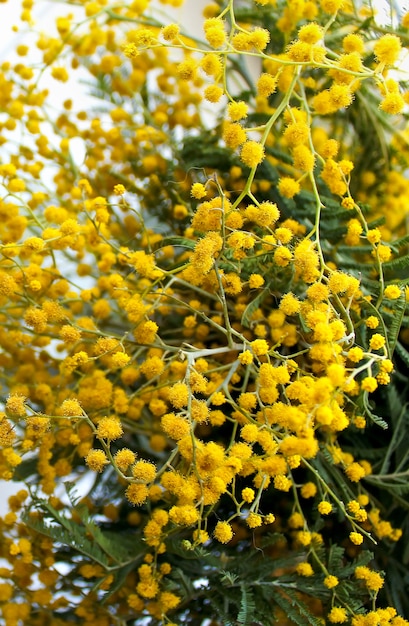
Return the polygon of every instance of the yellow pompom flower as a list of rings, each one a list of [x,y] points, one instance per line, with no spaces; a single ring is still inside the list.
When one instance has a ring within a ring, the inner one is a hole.
[[[227,122],[224,126],[223,133],[223,139],[226,144],[226,146],[234,150],[246,142],[247,135],[245,131],[240,124]]]
[[[253,502],[255,497],[255,493],[253,489],[251,488],[244,488],[242,491],[242,498],[244,502],[249,503]]]
[[[401,290],[399,286],[397,285],[389,285],[385,288],[384,293],[384,297],[387,299],[393,300],[398,299],[401,295]]]
[[[300,311],[301,307],[301,303],[294,294],[290,292],[291,293],[284,294],[279,305],[279,309],[285,313],[285,315],[291,316],[296,314]]]
[[[224,27],[224,23],[222,19],[218,18],[210,18],[204,21],[204,26],[205,36],[209,44],[213,48],[218,48],[222,47],[226,40],[226,33]]]
[[[354,33],[350,33],[343,38],[342,42],[343,48],[346,53],[351,53],[356,52],[363,55],[365,49],[364,44],[363,38],[358,34]]]
[[[402,112],[404,108],[405,102],[404,98],[398,93],[387,93],[379,105],[379,108],[384,112],[392,115],[396,115]]]
[[[155,479],[156,473],[156,468],[154,464],[148,461],[141,459],[134,464],[132,468],[132,475],[137,479],[145,483],[151,482]]]
[[[307,289],[306,293],[308,298],[311,302],[318,303],[328,300],[330,293],[329,288],[321,282],[317,282],[312,285]]]
[[[303,145],[297,145],[293,151],[293,162],[295,168],[306,172],[310,172],[314,169],[315,159],[314,155],[308,147]]]
[[[169,390],[169,400],[174,407],[178,409],[185,407],[188,404],[189,392],[187,385],[184,383],[177,383]]]
[[[362,359],[364,355],[364,351],[359,346],[355,346],[349,350],[348,353],[348,358],[351,362],[356,363],[357,363],[362,360]]]
[[[249,278],[249,286],[252,290],[253,289],[259,288],[263,286],[265,282],[265,279],[259,274],[251,274]]]
[[[332,506],[330,502],[326,501],[321,501],[318,505],[318,512],[322,515],[327,515],[331,513],[332,511]]]
[[[6,410],[9,414],[20,417],[24,417],[26,415],[26,411],[25,402],[26,398],[19,394],[12,394],[7,398],[6,405]]]
[[[315,496],[317,492],[317,488],[314,482],[306,482],[301,488],[300,492],[302,497],[306,499],[310,498]]]
[[[149,493],[148,487],[144,484],[140,483],[133,483],[128,486],[125,492],[126,497],[130,503],[135,505],[140,506],[147,500]]]
[[[249,443],[253,443],[257,441],[259,430],[258,426],[255,424],[245,424],[242,428],[240,432],[240,435],[243,440]]]
[[[229,117],[232,122],[236,122],[247,117],[248,109],[248,105],[242,101],[237,102],[230,102],[228,106],[227,112]]]
[[[339,580],[336,576],[332,575],[327,575],[324,579],[324,585],[329,589],[331,589],[335,587],[339,584]]]
[[[251,342],[250,345],[254,354],[257,356],[262,356],[267,354],[269,350],[269,346],[266,340],[262,339],[258,339]]]
[[[300,186],[299,182],[294,179],[290,177],[281,177],[278,183],[278,190],[281,195],[287,198],[292,198],[300,192]]]
[[[119,438],[123,435],[123,429],[121,423],[119,419],[114,417],[102,417],[98,423],[96,433],[98,437],[102,439],[115,440]]]
[[[228,522],[218,521],[213,533],[214,537],[221,543],[228,543],[232,539],[233,535],[233,531],[231,526]]]
[[[51,74],[54,79],[61,82],[67,82],[69,78],[69,74],[67,70],[63,67],[56,67],[56,66],[52,68]]]
[[[274,234],[278,241],[283,244],[288,244],[292,240],[294,235],[293,231],[288,228],[284,227],[280,227],[275,229]]]
[[[347,108],[351,104],[353,100],[353,94],[350,89],[347,85],[333,84],[329,90],[329,99],[331,107],[334,111],[339,110],[343,108]]]
[[[380,366],[381,370],[385,372],[390,373],[393,371],[394,367],[393,362],[389,359],[385,359],[381,361]]]
[[[206,75],[217,77],[221,74],[223,70],[223,66],[221,61],[219,55],[213,53],[209,53],[204,55],[200,62],[200,66],[203,71]]]
[[[169,512],[169,519],[174,523],[178,525],[189,526],[194,524],[198,521],[199,517],[199,512],[194,506],[190,505],[181,505],[172,507]]]
[[[224,93],[223,89],[217,85],[211,85],[205,88],[204,95],[205,99],[212,103],[216,103],[220,100]]]
[[[371,376],[367,376],[362,380],[361,385],[361,389],[370,393],[374,392],[377,388],[378,386],[377,382],[375,378]]]
[[[103,450],[95,449],[91,449],[85,458],[85,462],[90,469],[97,472],[102,472],[105,466],[105,465],[109,463],[107,456]]]
[[[283,136],[285,140],[288,145],[293,147],[297,145],[305,144],[308,140],[310,132],[310,127],[305,123],[300,121],[289,124],[284,131]]]
[[[375,316],[369,316],[365,321],[366,326],[371,329],[376,329],[379,325],[379,319]]]
[[[248,206],[245,210],[244,214],[247,219],[255,223],[260,226],[266,227],[270,227],[279,219],[280,215],[279,209],[275,203],[269,202],[263,202],[257,207],[253,205]]]
[[[135,462],[135,453],[127,448],[122,448],[115,454],[114,459],[117,466],[120,471],[126,472],[129,467]]]
[[[383,244],[379,244],[376,248],[376,249],[371,252],[372,256],[374,256],[378,255],[380,262],[386,262],[390,260],[392,253],[391,248],[388,246]]]
[[[303,239],[295,248],[294,253],[294,259],[297,277],[308,283],[313,283],[319,275],[318,269],[319,263],[319,258],[314,243],[307,239]]]
[[[277,87],[277,78],[269,73],[264,73],[260,75],[257,81],[257,91],[259,95],[264,97],[268,97],[274,93]]]
[[[64,400],[59,409],[60,414],[68,417],[81,416],[83,415],[83,410],[80,403],[77,399],[73,398]]]
[[[249,35],[249,42],[251,46],[260,51],[265,50],[270,40],[270,34],[268,30],[263,28],[256,27]]]
[[[119,369],[124,367],[129,364],[130,360],[130,356],[124,352],[116,352],[116,353],[112,355],[112,363],[114,367]]]
[[[366,566],[358,566],[355,570],[355,577],[359,580],[363,580],[367,588],[372,591],[378,591],[383,587],[384,581],[382,577],[379,573],[372,570]]]
[[[127,58],[134,58],[138,56],[139,52],[138,48],[135,43],[131,42],[132,43],[127,43],[123,46],[122,50],[124,54]]]
[[[339,271],[331,273],[328,283],[329,288],[332,293],[337,294],[345,292],[347,290],[349,283],[349,276]]]
[[[253,140],[249,140],[244,143],[240,155],[240,159],[244,164],[250,168],[254,168],[258,166],[264,159],[265,153],[263,145]]]
[[[188,421],[184,417],[176,415],[173,413],[168,413],[163,415],[161,419],[161,425],[164,432],[172,439],[177,441],[189,434],[190,430],[190,425]]]
[[[243,351],[238,357],[239,362],[243,365],[248,365],[252,363],[253,361],[253,354],[248,350]]]
[[[371,350],[378,350],[383,347],[385,346],[386,340],[385,342],[385,337],[378,333],[375,333],[371,338],[369,344]]]
[[[317,43],[323,36],[323,28],[316,23],[312,22],[307,24],[306,24],[299,29],[298,33],[298,37],[300,41],[306,42],[312,44]]]
[[[343,623],[347,621],[348,617],[347,613],[345,609],[341,607],[333,607],[329,613],[328,614],[328,620],[332,623]]]
[[[180,30],[180,28],[178,24],[172,23],[162,28],[161,33],[163,37],[166,41],[173,41],[178,37]]]
[[[345,473],[351,481],[352,482],[359,482],[359,480],[365,476],[365,471],[363,467],[358,463],[354,462],[349,465],[349,466],[345,468]]]
[[[397,61],[402,48],[401,41],[398,36],[391,34],[385,34],[376,42],[374,46],[374,50],[375,56],[378,62],[385,65],[393,65]]]
[[[296,567],[296,573],[302,576],[309,577],[314,575],[314,572],[312,567],[310,563],[306,562],[300,562]]]
[[[177,66],[177,72],[179,76],[182,80],[188,81],[194,79],[196,75],[197,64],[195,60],[191,58],[188,58],[183,61]]]
[[[225,293],[231,295],[236,295],[242,291],[242,284],[240,278],[236,273],[230,272],[222,275],[222,282]]]
[[[136,31],[133,31],[132,36],[133,43],[134,43],[139,47],[143,48],[148,47],[157,43],[157,38],[154,32],[148,28],[141,28]]]
[[[273,256],[275,264],[279,266],[280,267],[284,267],[288,266],[291,260],[293,255],[289,249],[283,246],[279,246],[275,251]]]
[[[200,183],[194,183],[191,188],[191,196],[196,199],[200,199],[206,196],[207,194],[206,189],[204,185]]]
[[[250,529],[260,527],[262,524],[262,516],[256,513],[252,512],[250,512],[247,517],[246,522],[247,525]]]
[[[335,13],[342,8],[344,3],[343,0],[320,0],[320,5],[323,11],[329,14],[333,14]]]
[[[209,273],[213,266],[214,260],[217,256],[223,245],[223,240],[219,234],[215,232],[209,232],[206,236],[198,241],[193,252],[190,260],[192,265],[195,270],[205,274]]]
[[[159,375],[164,371],[165,365],[162,359],[158,356],[152,356],[147,359],[142,363],[140,367],[140,371],[148,380],[153,378]]]
[[[288,492],[291,488],[293,484],[291,480],[286,476],[282,474],[277,474],[274,478],[273,484],[276,489],[281,491]]]

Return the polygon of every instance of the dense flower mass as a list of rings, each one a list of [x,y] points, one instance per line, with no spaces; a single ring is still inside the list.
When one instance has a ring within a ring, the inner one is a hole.
[[[59,3],[60,14],[46,32],[37,21],[39,1],[22,0],[16,57],[0,66],[0,185],[0,346],[2,401],[0,416],[0,479],[27,484],[9,499],[9,510],[0,520],[0,612],[5,626],[38,626],[72,624],[115,626],[206,624],[332,624],[404,626],[409,615],[406,568],[408,455],[405,443],[409,360],[409,211],[407,93],[396,69],[402,50],[409,46],[409,13],[400,16],[391,0],[390,24],[380,26],[369,2],[358,0],[216,0],[203,7],[203,32],[197,37],[169,19],[150,0],[78,0]],[[55,99],[61,83],[85,82],[96,106],[80,107],[75,98]],[[162,1],[176,7],[184,0]],[[86,156],[78,161],[78,144]],[[55,87],[44,87],[45,75]]]

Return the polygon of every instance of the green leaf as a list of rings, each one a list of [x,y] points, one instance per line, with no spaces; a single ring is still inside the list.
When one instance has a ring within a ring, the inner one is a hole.
[[[193,250],[196,244],[196,241],[183,237],[173,236],[175,237],[166,237],[158,244],[158,249],[168,246],[182,247],[187,248]]]
[[[335,571],[339,571],[342,566],[345,552],[344,548],[333,543],[328,549],[327,560],[327,568],[329,572]]]
[[[349,577],[354,573],[357,566],[366,566],[373,558],[373,553],[368,550],[364,550],[366,551],[362,551],[354,561],[349,563],[344,563],[342,573],[344,577]]]
[[[366,392],[365,393],[363,397],[363,406],[365,413],[369,418],[372,422],[381,427],[382,429],[387,430],[389,427],[388,423],[386,422],[380,417],[373,413],[368,403],[368,396]]]
[[[386,452],[384,455],[382,465],[379,473],[383,474],[389,471],[391,457],[396,451],[401,442],[405,439],[406,433],[406,428],[405,422],[408,415],[407,410],[406,404],[399,412],[397,422],[393,424],[393,428],[392,437],[389,444]],[[391,407],[391,415],[393,416],[394,412],[393,408]],[[388,399],[390,395],[388,392]]]
[[[221,580],[222,584],[233,585],[239,580],[239,578],[235,573],[228,571],[224,570],[220,570],[220,574],[222,575]]]
[[[396,250],[397,251],[401,248],[405,246],[409,246],[409,235],[406,235],[402,237],[397,239],[390,243],[390,247],[395,251]]]
[[[320,626],[321,622],[319,618],[314,617],[305,604],[297,598],[296,594],[291,589],[285,589],[284,593],[279,592],[273,593],[273,597],[276,602],[284,612],[287,617],[299,626],[305,626],[309,625],[314,626]]]
[[[409,368],[409,353],[403,345],[398,341],[397,341],[395,347],[396,351],[399,356],[403,361],[405,365]]]
[[[85,505],[75,506],[78,499],[74,491],[72,483],[68,483],[66,487],[72,508],[80,518],[82,524],[67,517],[55,509],[50,503],[45,500],[33,498],[34,505],[43,512],[43,517],[33,517],[28,510],[22,514],[22,518],[25,523],[39,533],[45,535],[102,565],[106,569],[113,569],[121,567],[135,561],[146,552],[146,546],[138,536],[122,535],[108,531],[104,531],[91,519],[89,511]]]
[[[367,411],[366,413],[372,422],[379,426],[380,427],[384,430],[387,430],[389,427],[387,423],[380,417],[376,415],[370,411]]]
[[[394,314],[391,322],[388,329],[388,339],[389,353],[391,357],[394,352],[403,320],[406,307],[406,299],[405,292],[402,288],[401,296],[394,303]]]
[[[386,262],[382,265],[384,272],[396,276],[397,271],[398,272],[409,268],[409,254],[405,255],[397,258]]]
[[[169,579],[167,579],[167,589],[176,591],[178,595],[182,595],[184,600],[189,600],[194,597],[196,592],[193,583],[191,576],[186,572],[182,569],[178,567],[173,567],[172,572],[172,577]]]
[[[386,220],[385,216],[381,216],[376,219],[372,220],[369,222],[368,223],[368,227],[369,229],[373,229],[382,225],[385,224]]]
[[[207,598],[213,610],[213,614],[217,616],[221,623],[226,626],[235,626],[231,620],[231,617],[229,613],[229,604],[227,596],[221,595],[217,593],[218,589],[208,591]]]
[[[241,324],[246,328],[250,328],[251,324],[251,319],[254,313],[259,307],[268,294],[268,290],[265,289],[259,293],[246,307],[242,315]]]
[[[180,539],[173,540],[171,539],[167,541],[167,554],[173,554],[186,560],[191,560],[195,561],[201,559],[210,559],[210,562],[206,561],[209,565],[212,564],[216,565],[220,563],[216,557],[213,561],[212,553],[207,550],[202,546],[197,546],[192,549],[186,549]]]
[[[184,144],[181,152],[181,156],[187,169],[192,168],[209,168],[218,170],[222,172],[228,172],[237,159],[234,153],[229,149],[218,145],[218,136],[205,132],[198,135],[185,138]]]
[[[245,626],[251,624],[256,608],[253,594],[246,586],[244,583],[241,583],[241,593],[240,610],[237,617],[238,624]]]
[[[405,583],[405,578],[402,573],[393,561],[388,557],[388,566],[386,574],[386,579],[389,593],[390,593],[392,602],[391,605],[397,610],[400,615],[404,615],[407,608],[408,595],[407,592],[407,587]]]
[[[62,516],[58,516],[59,525],[53,524],[44,520],[33,517],[28,514],[22,514],[22,521],[28,526],[40,534],[50,537],[56,542],[69,547],[77,552],[91,559],[107,569],[109,566],[109,560],[106,554],[101,550],[99,546],[90,541],[85,535],[85,529],[82,527]]]
[[[101,602],[104,604],[109,600],[111,596],[121,589],[128,575],[131,571],[135,569],[136,562],[132,560],[132,562],[124,566],[117,570],[114,574],[114,579],[109,588],[109,589],[102,598]]]
[[[365,481],[374,485],[379,489],[385,490],[392,494],[401,496],[406,495],[409,491],[409,471],[404,474],[406,474],[405,478],[398,476],[396,477],[395,482],[392,482],[394,475],[392,474],[383,476],[381,475],[377,475],[369,476],[365,477]],[[409,503],[407,503],[407,507],[409,507]]]
[[[104,534],[91,518],[88,508],[84,505],[78,505],[78,496],[74,490],[75,486],[71,483],[65,483],[67,494],[73,509],[82,521],[86,533],[88,537],[92,537],[92,539],[101,549],[105,553],[115,562],[119,563],[128,559],[129,553],[129,546],[124,546],[121,542],[120,538],[117,537],[117,533],[113,533],[111,539],[108,533]]]
[[[369,278],[364,272],[361,277],[361,281],[367,288],[371,295],[377,295],[379,292],[380,284],[378,280],[376,280]],[[361,266],[361,270],[366,269]],[[367,268],[370,269],[372,272],[372,268]]]
[[[23,482],[29,479],[33,479],[33,477],[37,476],[38,472],[37,470],[38,460],[37,458],[30,458],[25,460],[19,465],[14,469],[13,477],[13,481]]]

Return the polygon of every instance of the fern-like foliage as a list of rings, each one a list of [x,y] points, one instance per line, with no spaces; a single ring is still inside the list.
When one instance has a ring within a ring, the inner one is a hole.
[[[65,562],[70,563],[73,568],[67,576],[67,583],[70,578],[75,579],[77,564],[97,565],[101,567],[100,574],[88,589],[89,594],[98,592],[99,601],[105,602],[122,586],[126,578],[138,565],[146,552],[146,546],[136,533],[118,533],[111,530],[103,529],[96,523],[85,504],[79,502],[78,497],[75,493],[73,484],[66,483],[67,496],[71,505],[69,515],[58,510],[47,500],[32,494],[32,501],[29,508],[22,513],[22,521],[38,536],[46,536],[52,540],[56,554],[64,555]],[[106,576],[111,576],[110,585],[107,591],[98,590]]]

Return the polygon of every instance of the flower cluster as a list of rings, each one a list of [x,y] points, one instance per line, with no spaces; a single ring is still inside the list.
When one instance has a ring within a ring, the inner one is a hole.
[[[36,35],[31,57],[29,46],[16,47],[22,61],[1,66],[1,145],[5,155],[0,166],[0,326],[2,409],[0,416],[0,479],[25,481],[28,487],[10,498],[9,511],[1,519],[0,609],[6,626],[86,625],[200,623],[305,623],[347,623],[356,626],[408,624],[389,603],[387,561],[397,559],[405,525],[400,511],[409,464],[403,443],[408,414],[401,399],[407,389],[408,322],[408,136],[403,117],[409,98],[392,70],[409,39],[407,14],[396,29],[380,27],[369,8],[345,1],[218,0],[204,7],[202,43],[185,33],[179,24],[160,25],[148,0],[74,2],[76,12],[56,18],[54,32],[36,34],[35,1],[23,1],[22,22]],[[74,99],[66,99],[59,113],[41,78],[47,72],[56,83],[75,79],[86,72],[102,107],[79,110]],[[84,162],[76,165],[73,139],[87,148]],[[246,68],[246,59],[256,57],[260,67],[252,78]],[[213,107],[211,131],[204,112]],[[75,483],[93,483],[77,494]]]

